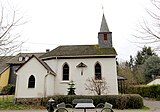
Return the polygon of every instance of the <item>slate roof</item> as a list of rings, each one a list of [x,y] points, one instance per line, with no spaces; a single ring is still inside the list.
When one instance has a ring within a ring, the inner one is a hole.
[[[2,71],[5,71],[8,67],[9,66],[6,62],[14,57],[15,56],[0,56],[0,74],[4,72]]]
[[[105,18],[104,13],[103,15],[101,24],[100,31],[101,32],[110,32]]]
[[[11,64],[21,64],[25,62],[25,60],[21,61],[18,60],[19,56],[26,57],[26,56],[31,57],[32,55],[36,55],[34,56],[39,57],[45,53],[20,53],[18,54],[13,58],[11,59],[6,63]]]
[[[51,51],[50,52],[43,54],[45,55],[40,56],[40,58],[44,59],[48,58],[61,57],[85,57],[100,56],[98,57],[103,56],[116,56],[117,54],[114,48],[113,47],[111,48],[100,48],[99,45],[66,45],[62,46],[59,46]]]

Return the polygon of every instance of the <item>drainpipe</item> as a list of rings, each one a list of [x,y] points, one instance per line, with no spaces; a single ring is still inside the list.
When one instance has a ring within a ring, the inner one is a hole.
[[[18,77],[19,79],[17,72],[13,73],[16,75],[16,89],[15,93],[14,104],[15,104],[17,100],[16,97],[17,99],[18,87],[19,80]]]
[[[57,75],[58,67],[58,61],[56,56],[56,71],[55,71]]]
[[[44,80],[44,99],[46,96],[46,78],[49,74],[47,70],[47,75],[45,75]]]
[[[56,69],[55,73],[57,74],[58,68],[58,60],[56,56]],[[55,76],[54,78],[54,94],[55,92]]]

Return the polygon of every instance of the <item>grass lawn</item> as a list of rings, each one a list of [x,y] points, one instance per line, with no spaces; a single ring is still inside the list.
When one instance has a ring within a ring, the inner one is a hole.
[[[24,104],[15,104],[13,103],[14,99],[14,95],[3,95],[5,96],[1,95],[0,96],[0,110],[18,110],[33,109],[45,109],[45,107],[41,106],[34,105]]]

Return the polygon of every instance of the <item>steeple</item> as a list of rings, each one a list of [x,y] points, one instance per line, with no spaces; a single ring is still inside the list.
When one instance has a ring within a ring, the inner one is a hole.
[[[112,47],[112,32],[110,32],[105,18],[104,13],[102,19],[100,30],[100,32],[98,34],[98,42],[100,47],[103,48],[107,48]]]
[[[103,15],[101,24],[100,31],[101,32],[109,32],[109,30],[105,17],[103,13]]]

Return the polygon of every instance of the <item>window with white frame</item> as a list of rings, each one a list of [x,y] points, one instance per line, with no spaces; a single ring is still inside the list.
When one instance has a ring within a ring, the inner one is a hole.
[[[35,88],[35,78],[32,74],[29,78],[28,83],[28,88]]]
[[[63,75],[62,80],[64,81],[68,81],[69,79],[69,67],[67,63],[65,63],[63,67]]]
[[[102,79],[101,72],[101,65],[98,63],[96,63],[95,68],[95,80],[101,80]]]

